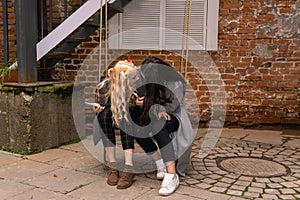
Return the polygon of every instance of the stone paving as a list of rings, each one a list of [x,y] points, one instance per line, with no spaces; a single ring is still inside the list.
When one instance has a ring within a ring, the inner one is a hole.
[[[146,173],[137,175],[133,186],[125,190],[119,190],[106,184],[107,171],[104,170],[103,166],[86,148],[82,142],[44,151],[35,155],[22,156],[0,151],[0,199],[14,200],[33,199],[41,200],[45,199],[88,200],[132,199],[136,200],[174,199],[232,200],[253,199],[300,199],[300,130],[255,130],[235,128],[224,128],[218,142],[205,157],[199,157],[200,148],[207,130],[200,129],[193,146],[192,162],[186,177],[181,178],[180,186],[176,192],[168,197],[160,197],[157,192],[161,182],[155,179],[155,172]]]
[[[185,184],[197,188],[205,189],[211,191],[236,196],[249,198],[276,199],[295,199],[300,198],[300,146],[289,147],[289,145],[285,145],[280,142],[272,144],[268,144],[259,142],[247,141],[238,139],[222,137],[210,153],[203,159],[197,158],[197,154],[194,154],[192,161],[192,166],[188,174],[189,176],[184,179]],[[228,170],[222,166],[222,162],[229,159],[234,162],[228,165]],[[250,135],[255,132],[248,131]],[[196,144],[195,150],[199,152]],[[275,130],[273,133],[276,134]]]

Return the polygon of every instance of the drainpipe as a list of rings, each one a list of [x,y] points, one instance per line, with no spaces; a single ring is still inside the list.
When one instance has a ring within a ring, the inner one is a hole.
[[[16,12],[16,21],[17,43],[17,51],[18,73],[18,81],[22,83],[37,82],[37,70],[38,64],[36,60],[36,45],[38,41],[38,37],[37,24],[38,23],[37,16],[37,0],[15,0]]]
[[[4,37],[4,66],[8,66],[9,53],[8,38],[8,21],[7,0],[3,0],[2,2],[3,18]]]

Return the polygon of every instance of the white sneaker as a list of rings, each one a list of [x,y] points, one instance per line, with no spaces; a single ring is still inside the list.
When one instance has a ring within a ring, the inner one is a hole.
[[[171,194],[178,188],[179,184],[179,178],[177,174],[176,175],[167,173],[165,173],[160,190],[159,191],[159,195],[166,196]]]
[[[158,180],[162,180],[163,179],[166,172],[166,168],[162,168],[162,169],[157,170],[157,172],[156,176]]]

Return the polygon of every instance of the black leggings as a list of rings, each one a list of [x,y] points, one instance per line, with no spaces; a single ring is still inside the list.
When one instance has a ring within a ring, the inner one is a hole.
[[[155,139],[157,143],[161,153],[164,162],[174,161],[176,160],[174,151],[174,147],[172,141],[173,137],[171,135],[172,132],[176,131],[179,127],[179,122],[177,118],[173,115],[170,115],[171,119],[172,120],[166,120],[164,125],[162,129],[157,133],[151,137],[146,138],[136,137],[135,138],[137,142],[145,152],[149,155],[150,155],[154,153],[158,150],[156,145],[153,139]],[[159,123],[159,119],[158,121],[152,122],[154,127],[155,126]]]
[[[112,113],[110,109],[109,108],[105,108],[103,111],[98,114],[98,121],[101,128],[104,134],[102,137],[103,146],[106,147],[112,147],[116,145],[116,141],[115,128],[113,125],[112,117]],[[126,130],[120,130],[121,141],[123,150],[130,149],[134,149],[134,137],[128,134],[126,134],[132,132],[131,127],[132,126],[125,126]]]

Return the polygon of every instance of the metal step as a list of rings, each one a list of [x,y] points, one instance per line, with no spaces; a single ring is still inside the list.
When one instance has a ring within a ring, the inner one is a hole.
[[[89,20],[84,23],[76,30],[63,41],[55,48],[43,58],[44,68],[50,68],[50,69],[58,62],[69,56],[74,49],[80,44],[83,42],[88,40],[89,36],[99,29],[100,25],[100,12],[96,13],[98,14],[93,15]],[[117,13],[123,12],[123,7],[127,5],[131,0],[117,0],[112,3],[113,4],[108,4],[108,19],[109,19]],[[49,74],[51,70],[45,70],[46,75],[43,75],[43,69],[42,67],[39,71],[39,76],[43,77],[43,79],[44,79],[51,76]],[[105,28],[105,12],[103,12],[103,27],[101,28]]]

